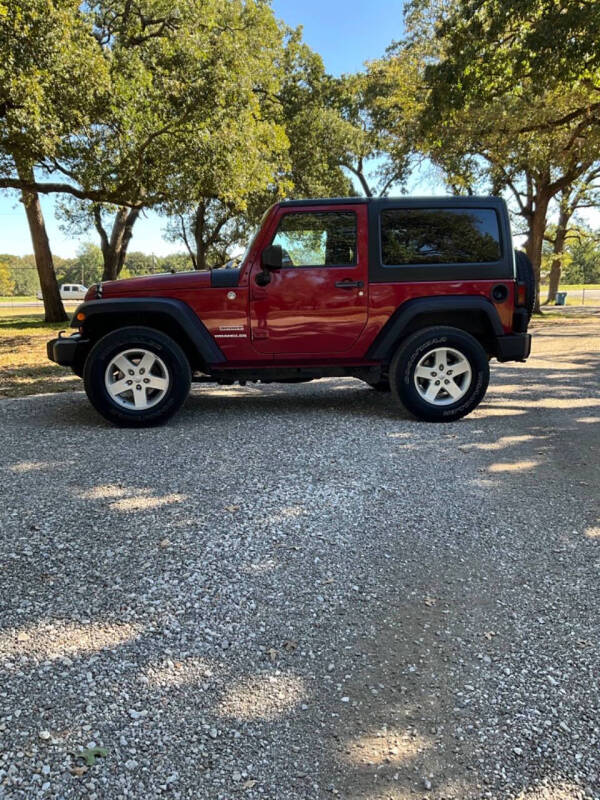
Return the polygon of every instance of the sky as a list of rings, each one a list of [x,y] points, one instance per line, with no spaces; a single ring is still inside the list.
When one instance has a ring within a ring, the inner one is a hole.
[[[364,62],[382,55],[392,40],[401,34],[403,0],[380,0],[376,3],[368,3],[362,0],[274,0],[272,4],[276,16],[292,27],[303,25],[305,41],[322,56],[327,71],[334,74],[358,71]],[[16,194],[3,191],[0,195],[0,253],[23,255],[33,251],[23,208]],[[150,212],[136,223],[130,249],[163,255],[181,248],[161,238],[165,220]],[[41,199],[52,250],[56,255],[73,258],[83,240],[98,243],[94,230],[81,237],[75,238],[64,233],[55,219],[53,197],[49,196]]]

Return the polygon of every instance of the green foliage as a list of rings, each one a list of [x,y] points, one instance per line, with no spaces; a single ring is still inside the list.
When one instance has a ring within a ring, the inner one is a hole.
[[[10,276],[11,290],[1,294],[20,296],[27,296],[34,295],[39,289],[39,284],[35,262],[33,255],[21,257],[8,254],[0,254],[0,262],[4,263],[8,268]]]
[[[336,81],[326,74],[321,57],[301,40],[301,30],[285,29],[285,40],[281,57],[280,74],[281,85],[277,96],[278,104],[274,111],[284,128],[289,142],[289,167],[281,187],[282,193],[292,197],[312,197],[345,196],[353,194],[352,183],[344,173],[342,167],[349,139],[353,134],[352,128],[344,119],[336,102],[335,91]]]
[[[413,0],[409,7],[409,19],[413,25],[427,21],[427,33],[437,49],[443,51],[443,58],[428,70],[433,89],[433,106],[461,108],[467,98],[487,101],[513,91],[530,82],[547,91],[578,85],[598,88],[600,54],[597,44],[600,37],[600,4],[591,0],[570,0],[564,3],[553,0],[456,0],[452,2],[437,0]]]
[[[395,108],[401,110],[390,130],[401,143],[408,133],[414,147],[438,167],[447,186],[457,194],[487,193],[502,194],[510,200],[514,214],[522,220],[527,238],[526,247],[539,280],[545,227],[554,204],[594,172],[600,150],[600,64],[591,50],[583,60],[557,37],[547,40],[549,18],[555,18],[559,4],[542,0],[520,0],[516,4],[500,0],[412,0],[405,16],[406,39],[391,47],[384,62],[388,71],[396,68],[398,77],[389,108],[393,121]],[[547,51],[547,60],[556,71],[547,76],[544,62],[532,48],[539,46]],[[566,11],[574,30],[581,28],[581,18]],[[409,64],[408,81],[402,82],[403,64]]]
[[[0,260],[0,296],[13,295],[15,286],[9,266],[6,262]]]
[[[366,71],[351,75],[344,75],[333,83],[332,92],[333,102],[344,120],[344,126],[339,130],[344,149],[341,163],[358,179],[364,194],[385,196],[394,186],[405,182],[410,170],[411,156],[414,152],[414,126],[419,106],[418,95],[414,86],[415,71],[410,57],[406,54],[401,58],[389,59],[369,62]],[[368,172],[368,164],[374,159],[378,159],[381,163],[375,171]]]
[[[0,61],[0,177],[13,174],[16,163],[28,167],[42,162],[51,168],[67,137],[93,119],[107,101],[107,65],[105,56],[90,34],[90,19],[72,0],[12,0],[0,5],[0,51],[4,55]]]
[[[564,283],[587,284],[600,282],[600,237],[588,230],[579,229],[576,236],[570,239],[566,247],[567,257],[566,263],[563,267],[562,279]]]
[[[277,85],[275,58],[282,37],[269,5],[261,0],[145,0],[141,3],[107,0],[82,6],[70,0],[16,0],[0,18],[0,50],[12,56],[0,65],[0,185],[13,186],[19,162],[66,177],[59,189],[96,200],[151,205],[181,196],[190,198],[197,189],[243,207],[247,194],[271,181],[287,145],[282,127],[262,113],[262,97],[270,95]],[[2,173],[14,181],[2,184]]]
[[[322,59],[301,40],[301,32],[282,26],[278,33],[280,42],[273,49],[276,74],[270,92],[259,91],[260,111],[263,119],[280,128],[285,137],[285,147],[271,153],[272,174],[252,184],[247,181],[239,195],[219,193],[198,183],[188,188],[173,202],[165,204],[164,211],[169,218],[166,233],[171,240],[184,243],[197,268],[221,265],[243,250],[264,212],[271,204],[284,197],[322,197],[354,194],[352,184],[342,168],[351,127],[343,118],[333,99],[333,81],[325,72]],[[267,154],[263,159],[263,167],[269,163]]]
[[[97,282],[101,279],[103,265],[102,254],[99,247],[89,242],[85,242],[80,245],[76,258],[67,260],[55,259],[55,265],[57,277],[60,284],[65,283],[81,283],[87,286]]]
[[[125,266],[121,277],[132,277],[141,275],[175,271],[186,271],[192,269],[192,265],[189,256],[183,253],[174,253],[163,256],[157,256],[153,254],[148,254],[138,251],[133,251],[127,254],[125,261]]]

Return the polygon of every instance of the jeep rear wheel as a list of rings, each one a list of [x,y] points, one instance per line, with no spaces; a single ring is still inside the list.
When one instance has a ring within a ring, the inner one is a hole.
[[[459,329],[448,327],[431,327],[415,333],[402,343],[395,355],[390,366],[390,382],[394,398],[416,418],[433,422],[449,422],[459,419],[474,410],[484,397],[489,382],[489,366],[487,354],[479,342],[471,335]]]
[[[175,341],[161,332],[150,328],[131,327],[117,330],[106,335],[95,344],[87,357],[84,370],[84,383],[86,392],[91,403],[101,415],[114,424],[121,426],[144,427],[163,423],[180,408],[188,394],[191,381],[190,365],[183,351]]]

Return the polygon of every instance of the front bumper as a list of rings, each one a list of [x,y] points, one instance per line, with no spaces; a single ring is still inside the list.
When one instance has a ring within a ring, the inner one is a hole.
[[[496,341],[497,349],[497,358],[499,362],[516,361],[525,361],[530,354],[531,346],[531,335],[526,333],[515,334],[497,337]]]
[[[90,340],[82,337],[79,332],[67,337],[59,336],[58,338],[50,340],[47,344],[47,353],[48,359],[62,366],[73,366],[77,363],[82,361],[90,345]]]

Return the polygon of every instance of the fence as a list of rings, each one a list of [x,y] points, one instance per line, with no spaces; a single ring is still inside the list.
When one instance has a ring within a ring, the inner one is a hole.
[[[573,306],[581,306],[596,307],[600,306],[600,289],[595,285],[589,286],[578,286],[574,287],[568,286],[560,286],[559,292],[566,292],[566,305]],[[547,287],[541,287],[541,293],[542,303],[547,298]]]

